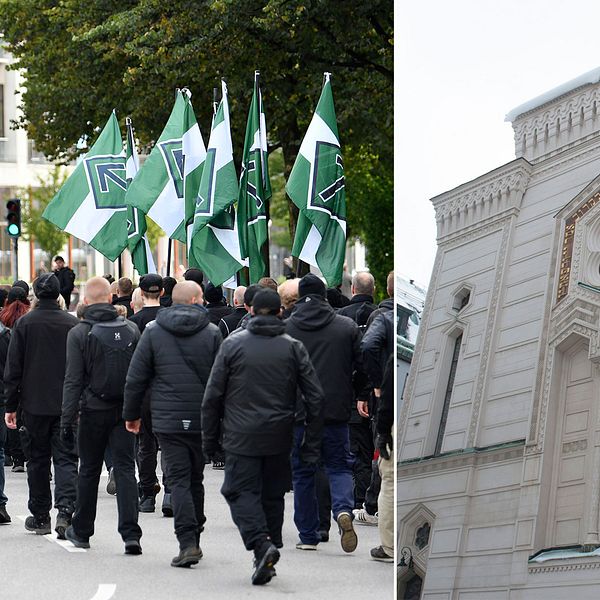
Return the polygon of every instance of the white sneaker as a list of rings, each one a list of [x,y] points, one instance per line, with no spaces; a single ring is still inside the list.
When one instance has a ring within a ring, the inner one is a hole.
[[[375,515],[371,515],[367,512],[365,508],[355,509],[353,511],[354,519],[356,524],[378,526],[378,513],[375,513]]]
[[[296,545],[296,549],[310,551],[316,551],[317,549],[317,545],[315,544],[307,544],[300,542],[299,541]]]

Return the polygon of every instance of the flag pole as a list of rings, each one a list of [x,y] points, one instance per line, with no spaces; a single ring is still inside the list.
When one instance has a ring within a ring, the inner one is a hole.
[[[168,250],[167,265],[166,276],[168,277],[170,276],[171,266],[172,245],[172,241],[174,241],[170,238],[169,237],[168,244]]]
[[[270,241],[269,239],[270,229],[268,225],[270,220],[270,204],[265,201],[265,214],[267,225],[267,238],[261,249],[262,259],[265,265],[265,276],[270,278]],[[260,92],[260,73],[257,69],[255,72],[255,84],[260,95],[261,103],[259,107],[259,118],[260,116],[260,110],[262,110],[262,95]],[[268,161],[268,150],[267,152],[266,160]],[[266,131],[265,136],[266,138]]]

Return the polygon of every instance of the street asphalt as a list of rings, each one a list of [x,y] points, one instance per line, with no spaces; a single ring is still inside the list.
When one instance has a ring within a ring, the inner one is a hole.
[[[100,481],[95,535],[90,540],[91,548],[87,551],[76,549],[68,542],[59,542],[55,536],[39,536],[24,530],[24,519],[28,515],[26,474],[13,473],[5,467],[8,510],[13,523],[0,526],[0,600],[156,600],[282,598],[344,600],[372,598],[386,600],[394,598],[394,565],[371,560],[369,550],[379,544],[378,529],[372,526],[356,526],[359,542],[357,550],[351,554],[342,552],[336,525],[332,524],[330,542],[320,544],[317,551],[296,551],[297,534],[293,521],[293,494],[286,494],[286,514],[283,532],[284,547],[277,568],[277,576],[266,586],[252,586],[250,579],[252,572],[252,553],[245,550],[226,503],[219,492],[224,473],[207,466],[205,477],[207,522],[200,542],[204,555],[199,564],[189,569],[172,568],[169,560],[179,552],[171,520],[160,513],[161,491],[155,513],[140,515],[143,554],[139,556],[123,555],[123,544],[117,531],[116,500],[105,491],[107,478],[105,472]],[[56,514],[55,509],[52,513],[53,527]]]

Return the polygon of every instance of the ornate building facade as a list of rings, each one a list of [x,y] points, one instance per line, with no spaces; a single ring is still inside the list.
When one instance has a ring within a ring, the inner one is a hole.
[[[600,497],[600,72],[599,68],[521,106],[507,115],[515,134],[515,160],[431,200],[437,213],[438,249],[403,404],[398,416],[398,543],[412,554],[412,568],[399,567],[399,598],[415,596],[415,588],[424,600],[563,600],[576,590],[579,598],[596,598],[600,589]]]

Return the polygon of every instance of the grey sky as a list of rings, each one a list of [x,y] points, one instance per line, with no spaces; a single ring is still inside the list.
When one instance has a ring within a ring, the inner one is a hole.
[[[395,195],[396,208],[395,225],[396,272],[427,286],[436,250],[434,213],[428,198],[453,188],[513,159],[514,147],[511,124],[504,122],[505,115],[516,106],[585,72],[600,66],[600,3],[580,0],[504,0],[497,2],[486,0],[431,0],[427,2],[396,2]]]

